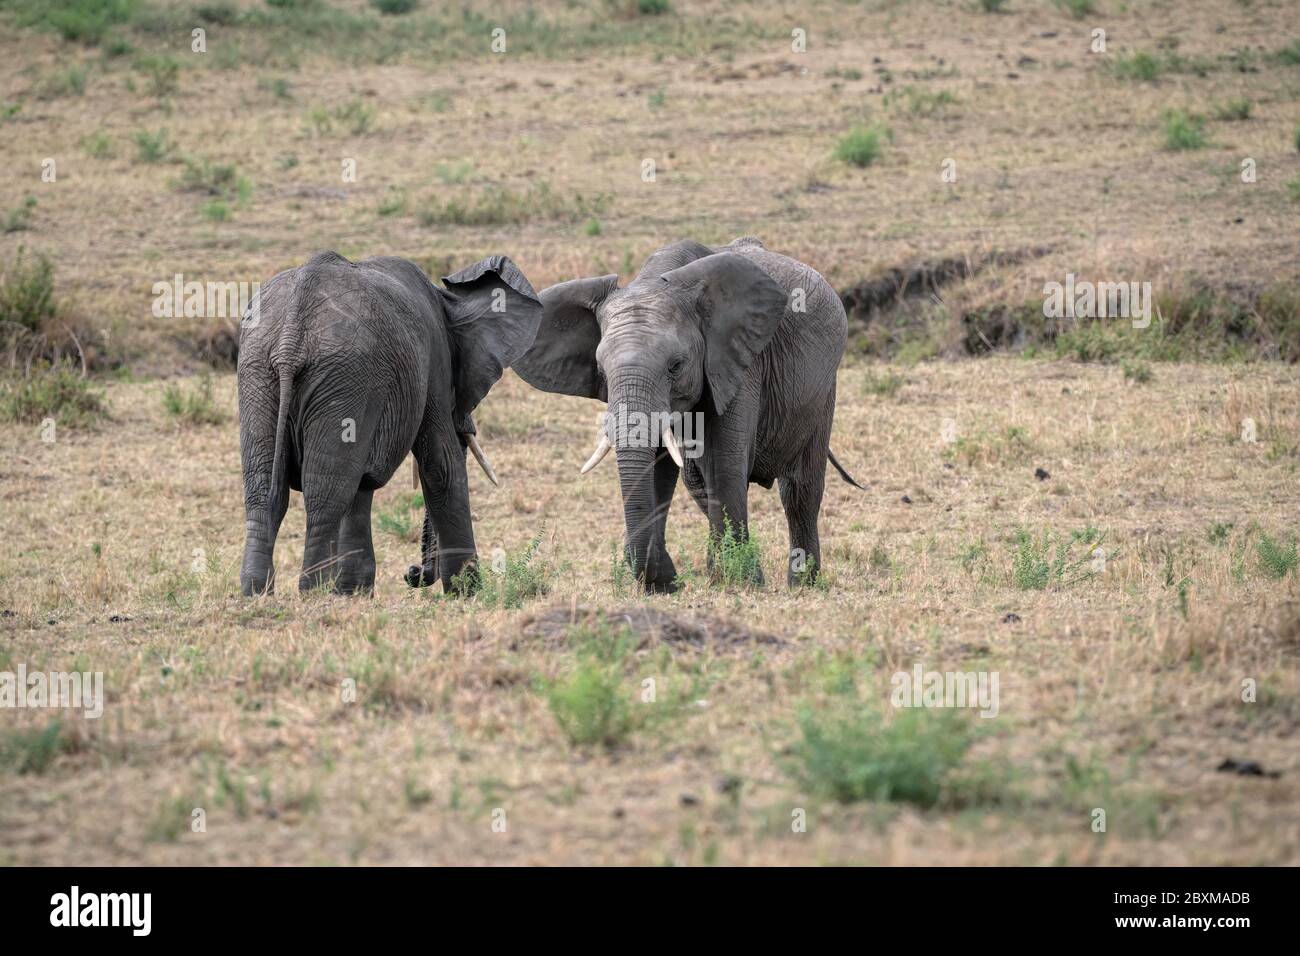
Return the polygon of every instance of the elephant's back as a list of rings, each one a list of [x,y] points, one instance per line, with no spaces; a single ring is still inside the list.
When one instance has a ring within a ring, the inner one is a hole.
[[[790,297],[779,335],[810,335],[841,341],[840,352],[847,337],[847,316],[841,299],[827,280],[816,269],[801,261],[766,249],[758,238],[748,236],[735,239],[730,245],[719,250],[736,253],[752,261],[786,290]]]
[[[290,420],[298,435],[298,447],[312,447],[305,434],[315,430],[334,436],[342,426],[353,431],[358,450],[365,449],[365,484],[374,488],[385,483],[410,449],[427,401],[431,370],[427,357],[437,349],[432,337],[445,332],[431,300],[413,280],[411,270],[423,280],[417,266],[408,262],[409,270],[386,260],[364,260],[355,264],[334,253],[319,253],[299,267],[268,302],[260,351],[271,380],[287,371],[293,380]]]

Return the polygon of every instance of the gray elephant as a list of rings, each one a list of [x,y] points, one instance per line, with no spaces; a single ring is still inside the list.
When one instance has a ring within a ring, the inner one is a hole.
[[[341,593],[372,592],[375,572],[370,516],[373,491],[385,485],[408,453],[414,454],[425,503],[421,564],[407,570],[408,584],[425,585],[440,577],[445,589],[477,583],[476,550],[467,488],[466,448],[473,452],[494,484],[496,479],[476,439],[472,412],[503,372],[532,342],[544,311],[530,283],[506,256],[492,256],[434,285],[414,262],[383,256],[354,263],[328,251],[313,256],[304,266],[280,273],[263,286],[242,321],[237,373],[247,537],[240,584],[245,596],[274,588],[273,548],[292,488],[302,491],[308,520],[300,589],[329,585]]]
[[[745,236],[720,249],[682,240],[653,253],[629,286],[619,289],[617,275],[571,280],[543,289],[544,318],[532,348],[513,365],[520,376],[538,389],[608,401],[605,427],[584,473],[615,447],[626,522],[626,558],[643,586],[651,592],[675,591],[676,569],[664,546],[665,521],[680,471],[689,492],[710,522],[709,564],[728,524],[739,541],[748,537],[747,495],[750,482],[769,488],[777,480],[790,534],[790,584],[812,582],[822,567],[818,523],[828,457],[846,482],[857,484],[830,454],[829,442],[835,403],[836,373],[846,342],[846,315],[840,299],[824,278],[804,263],[767,251],[759,240]]]

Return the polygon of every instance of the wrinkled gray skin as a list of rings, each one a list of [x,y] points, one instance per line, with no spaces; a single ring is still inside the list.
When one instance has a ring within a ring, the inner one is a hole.
[[[300,589],[328,586],[341,593],[373,592],[375,570],[370,518],[373,491],[386,484],[409,452],[415,456],[426,507],[421,564],[407,570],[408,584],[425,585],[440,577],[446,590],[462,569],[471,588],[477,580],[476,551],[467,489],[466,440],[475,430],[471,413],[505,369],[531,344],[543,311],[532,286],[508,258],[496,255],[443,280],[446,288],[437,288],[413,262],[384,256],[355,263],[325,251],[298,268],[280,273],[264,285],[241,326],[238,366],[241,447],[247,535],[240,585],[245,596],[274,590],[273,547],[292,489],[302,491],[308,519]]]
[[[679,241],[653,254],[627,288],[618,289],[616,275],[573,280],[547,288],[540,295],[546,311],[534,345],[513,367],[520,376],[539,389],[608,401],[609,411],[704,413],[703,454],[679,467],[662,447],[633,447],[625,428],[611,427],[624,507],[627,560],[644,587],[651,592],[675,591],[676,570],[664,544],[665,521],[680,470],[689,493],[709,519],[712,544],[721,540],[727,518],[739,540],[748,537],[747,486],[779,483],[793,557],[801,552],[811,563],[793,560],[787,570],[789,584],[812,582],[822,566],[818,527],[835,401],[836,373],[846,342],[846,315],[838,295],[816,271],[798,261],[767,251],[758,240],[746,236],[716,250],[691,241]]]

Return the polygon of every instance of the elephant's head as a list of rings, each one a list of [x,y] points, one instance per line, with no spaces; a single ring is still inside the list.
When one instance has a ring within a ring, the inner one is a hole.
[[[733,252],[706,255],[658,274],[646,269],[622,290],[615,275],[573,280],[543,289],[540,298],[546,311],[533,346],[513,367],[530,384],[547,391],[599,399],[609,404],[605,430],[585,472],[612,447],[616,450],[624,508],[627,558],[639,579],[648,584],[647,563],[656,508],[666,505],[655,498],[654,465],[662,447],[681,465],[681,455],[671,431],[660,427],[671,413],[686,413],[709,407],[721,416],[733,401],[749,367],[766,348],[781,319],[787,299],[786,291],[751,260]],[[648,431],[640,425],[654,422]]]
[[[430,286],[439,297],[454,347],[455,403],[454,414],[457,432],[493,484],[499,482],[477,439],[472,412],[509,366],[519,359],[533,342],[543,314],[541,303],[529,281],[508,257],[496,254],[443,279],[444,289]]]

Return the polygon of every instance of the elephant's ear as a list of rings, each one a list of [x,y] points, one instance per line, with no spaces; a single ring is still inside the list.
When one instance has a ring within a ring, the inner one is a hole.
[[[748,367],[766,347],[782,318],[788,299],[786,290],[750,259],[734,253],[723,252],[711,255],[664,274],[661,278],[679,293],[698,318],[705,343],[705,373],[717,412],[721,415],[732,401]]]
[[[596,316],[597,307],[617,288],[618,275],[568,280],[542,290],[540,296],[544,309],[544,316],[533,345],[513,368],[528,383],[540,390],[606,400],[605,386],[599,375],[595,355],[602,334]]]
[[[509,366],[525,353],[533,341],[543,314],[542,304],[528,280],[508,257],[492,256],[442,280],[447,290],[443,292],[446,320],[456,347],[455,377],[456,423],[468,423],[470,414]]]

